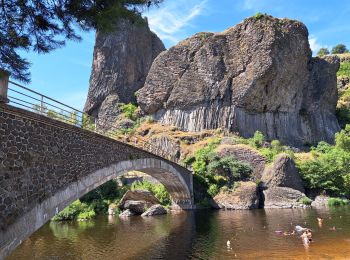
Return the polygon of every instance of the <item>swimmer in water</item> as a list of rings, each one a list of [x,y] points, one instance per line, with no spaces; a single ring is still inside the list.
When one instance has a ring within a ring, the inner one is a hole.
[[[231,246],[230,240],[227,240],[227,250],[231,250],[232,249]]]
[[[300,236],[302,240],[304,245],[308,245],[310,243],[307,232],[306,230],[305,232],[302,232],[304,233]]]
[[[317,218],[319,227],[322,227],[323,223],[323,218],[321,217],[319,217]]]

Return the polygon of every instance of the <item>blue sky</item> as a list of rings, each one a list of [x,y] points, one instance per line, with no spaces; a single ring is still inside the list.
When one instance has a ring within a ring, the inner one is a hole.
[[[203,31],[218,32],[235,25],[245,18],[253,15],[257,12],[267,13],[280,18],[286,17],[302,21],[309,29],[309,37],[311,48],[315,52],[321,47],[330,47],[342,42],[350,48],[350,26],[349,22],[350,12],[350,1],[330,0],[166,0],[159,8],[154,8],[144,13],[148,18],[151,29],[156,32],[168,48],[195,33]],[[39,55],[35,53],[25,53],[24,55],[32,64],[30,71],[32,81],[28,86],[33,89],[82,110],[86,98],[91,67],[95,35],[93,31],[88,33],[82,33],[83,41],[79,42],[68,42],[66,46],[51,53],[43,55]]]

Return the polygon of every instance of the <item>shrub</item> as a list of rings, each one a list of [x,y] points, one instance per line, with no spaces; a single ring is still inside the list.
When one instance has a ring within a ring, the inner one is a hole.
[[[345,127],[346,128],[340,131],[340,132],[335,134],[336,147],[337,147],[344,150],[348,152],[350,152],[350,125],[346,125]]]
[[[218,185],[216,184],[211,184],[208,189],[208,191],[207,191],[210,196],[214,197],[219,191]]]
[[[134,182],[131,186],[131,190],[142,189],[150,191],[160,202],[162,205],[166,206],[171,204],[170,194],[169,194],[164,185],[160,184],[155,184],[145,180],[143,181],[138,181]]]
[[[330,54],[329,50],[326,48],[320,48],[318,52],[317,51],[317,56],[324,56]]]
[[[89,211],[84,211],[78,214],[77,219],[78,220],[86,220],[94,218],[96,215],[96,214],[94,210],[87,210]]]
[[[350,196],[349,176],[350,170],[350,128],[348,125],[346,128],[336,135],[336,145],[332,146],[324,142],[320,142],[318,146],[312,149],[313,156],[311,160],[301,161],[297,161],[297,165],[308,189],[314,189],[320,191],[324,191],[333,196]]]
[[[257,12],[253,17],[255,20],[259,20],[265,17],[268,17],[268,14],[266,13],[262,14],[264,13]]]
[[[336,206],[341,206],[349,204],[349,201],[347,199],[337,198],[329,198],[328,203],[327,201],[327,205],[331,207]]]
[[[253,137],[249,139],[249,144],[253,146],[254,147],[258,148],[262,147],[263,144],[265,140],[265,137],[262,132],[258,131],[255,132]]]
[[[137,106],[131,103],[127,103],[129,104],[120,104],[119,106],[123,113],[125,117],[130,119],[132,120],[136,120],[137,117],[135,111],[136,113],[137,107]]]
[[[77,219],[80,214],[85,212],[89,212],[91,213],[85,215],[86,217],[90,214],[91,216],[94,215],[90,212],[93,211],[91,208],[89,208],[87,204],[83,203],[79,200],[77,200],[53,217],[52,220],[55,221],[73,220]]]
[[[299,199],[299,203],[300,203],[304,205],[311,205],[312,201],[312,200],[305,196]]]

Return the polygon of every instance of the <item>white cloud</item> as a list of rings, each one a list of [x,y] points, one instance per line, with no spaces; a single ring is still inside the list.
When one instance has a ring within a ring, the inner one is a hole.
[[[177,0],[179,1],[167,2],[162,6],[158,8],[153,9],[145,15],[149,18],[148,19],[151,30],[155,32],[162,40],[166,40],[173,44],[184,38],[188,36],[187,33],[187,28],[192,26],[191,22],[192,22],[194,18],[202,14],[205,9],[205,6],[208,0]]]
[[[315,54],[316,54],[320,48],[326,48],[330,50],[331,48],[331,46],[325,45],[319,42],[316,36],[314,35],[310,35],[309,37],[309,41],[310,47],[314,55]]]
[[[316,37],[312,35],[310,35],[309,40],[310,47],[313,52],[317,52],[322,46],[318,41]]]

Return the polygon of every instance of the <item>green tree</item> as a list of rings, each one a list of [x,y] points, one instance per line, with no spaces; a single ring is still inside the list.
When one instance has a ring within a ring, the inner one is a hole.
[[[140,15],[144,9],[162,2],[164,0],[10,0],[0,1],[0,67],[10,72],[14,78],[27,82],[30,80],[30,74],[28,70],[30,65],[29,61],[20,56],[19,51],[23,50],[28,51],[34,51],[40,53],[47,53],[59,47],[64,46],[66,40],[81,40],[76,30],[88,30],[93,29],[102,30],[110,30],[118,18],[128,18],[135,22],[139,22],[143,21]]]
[[[349,52],[349,51],[344,44],[339,44],[335,46],[332,49],[332,54],[340,54]]]
[[[320,48],[318,52],[317,51],[317,56],[324,56],[330,54],[329,50],[326,48]]]

